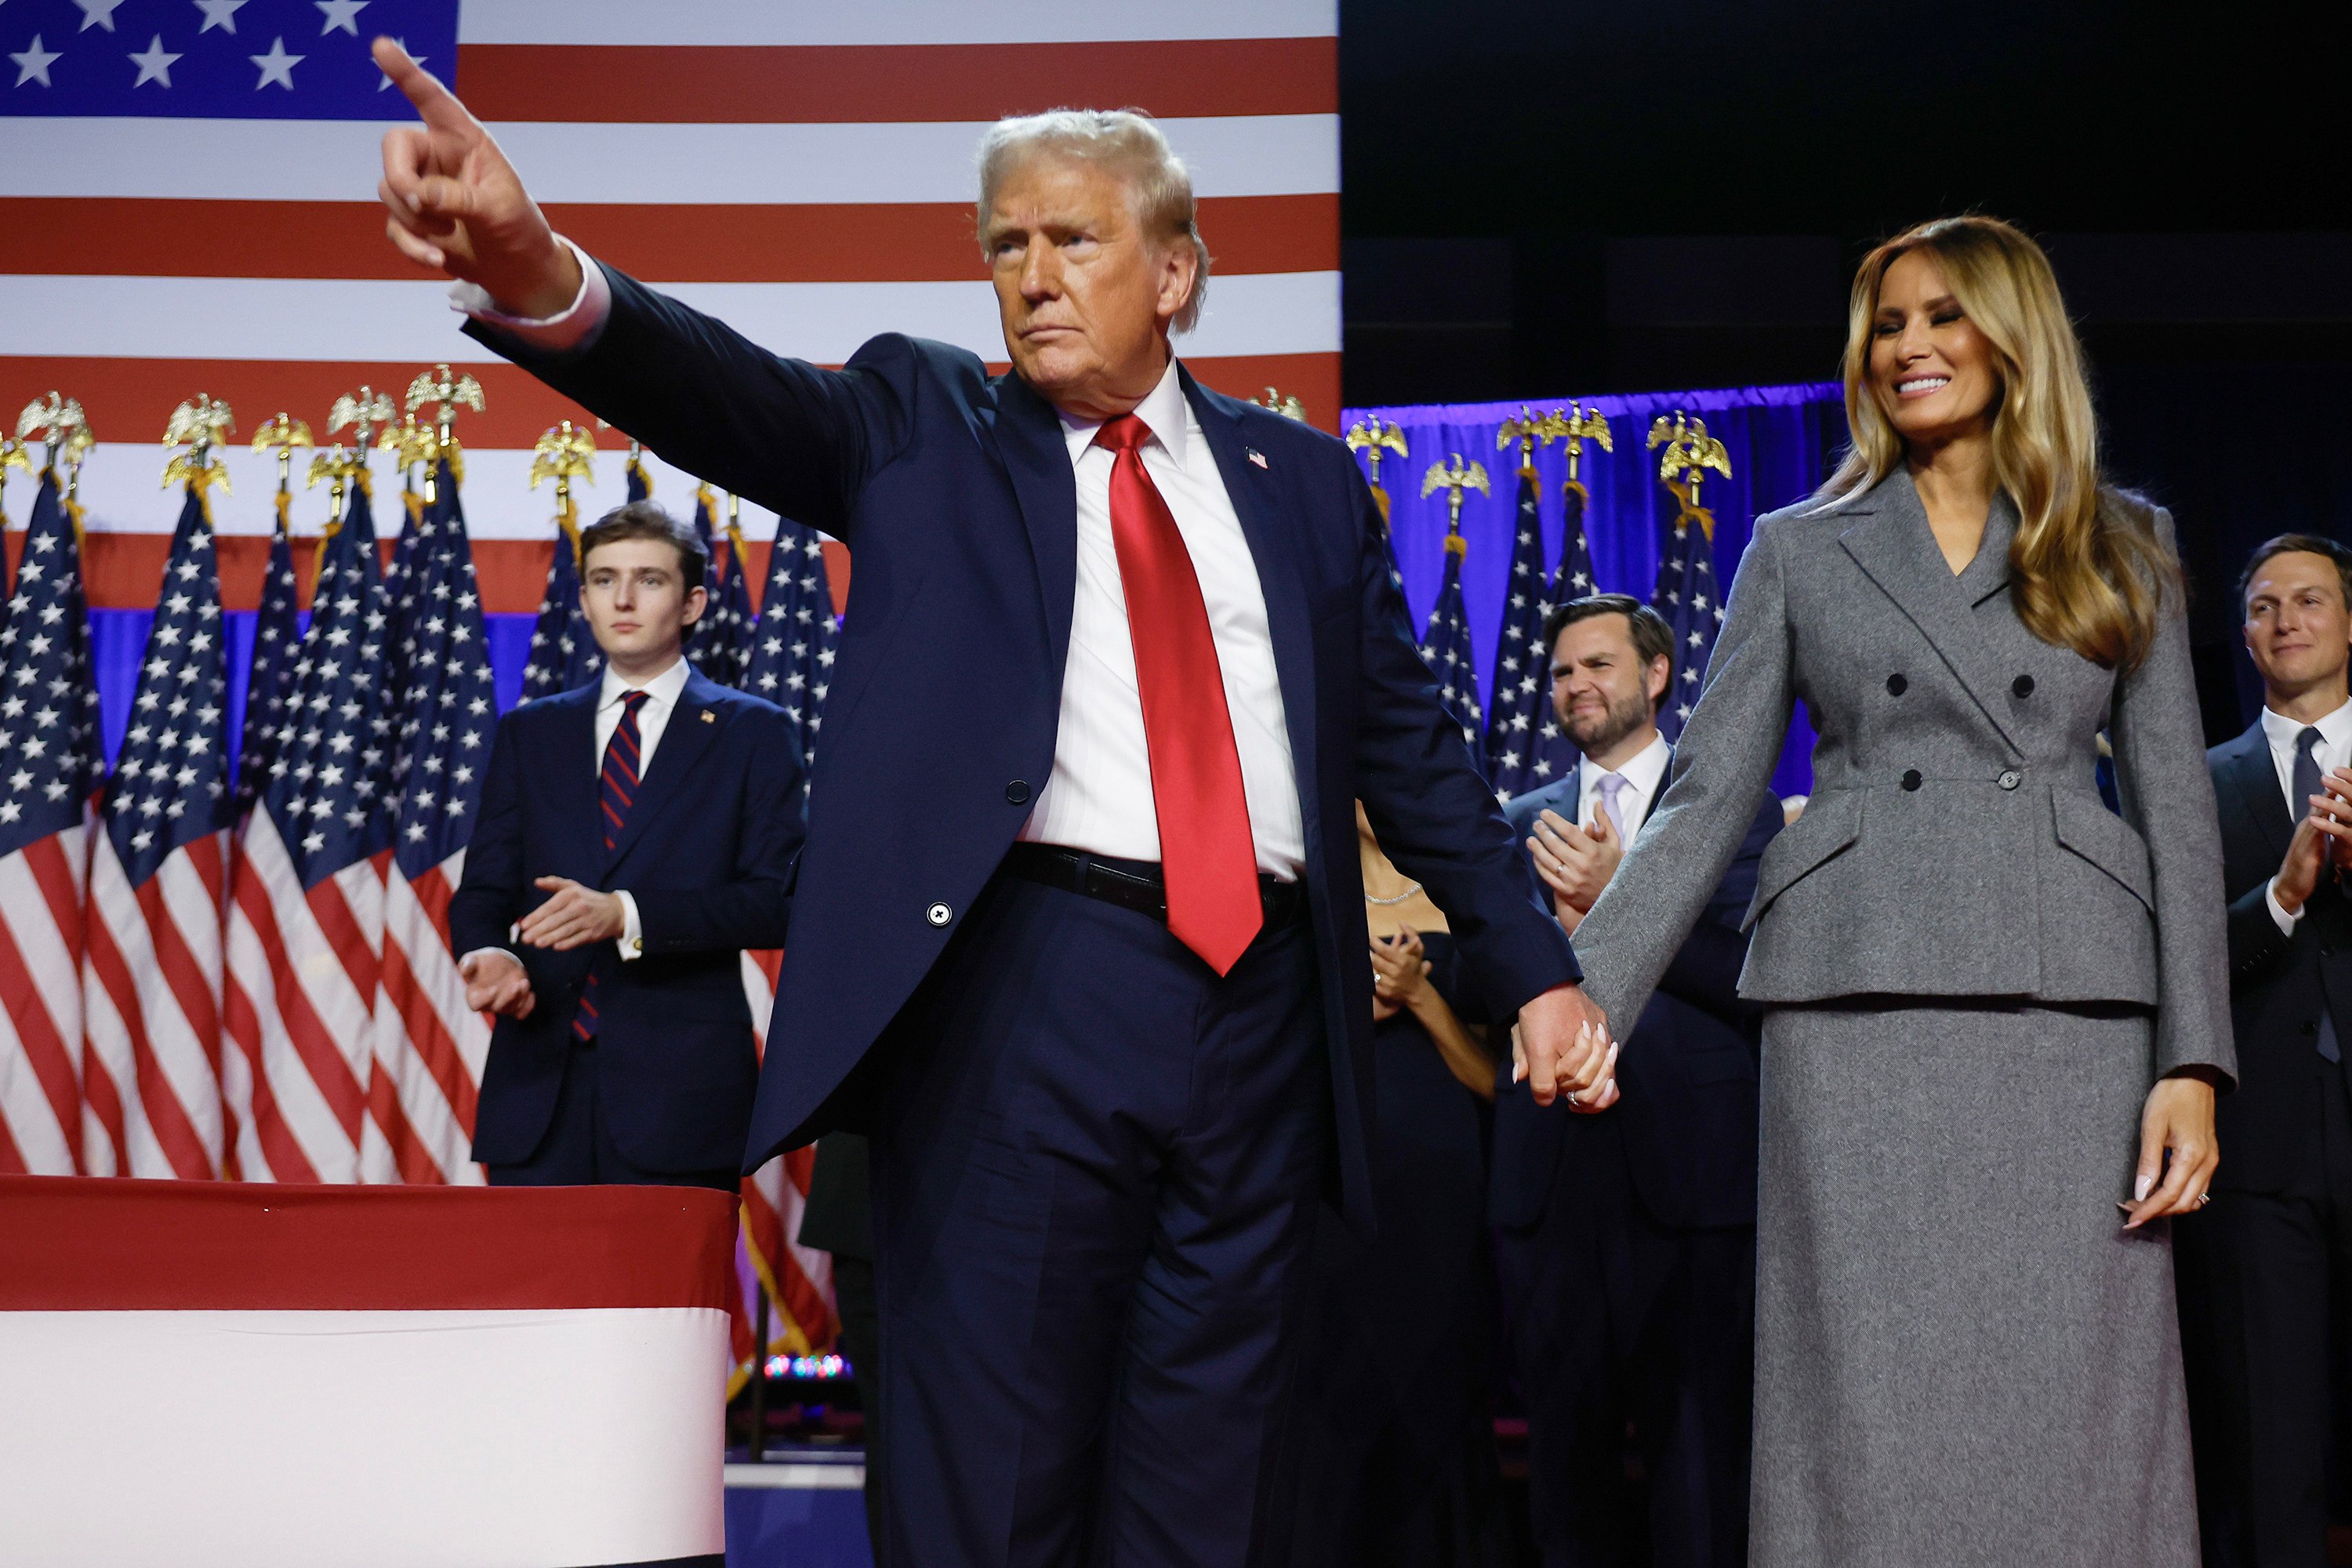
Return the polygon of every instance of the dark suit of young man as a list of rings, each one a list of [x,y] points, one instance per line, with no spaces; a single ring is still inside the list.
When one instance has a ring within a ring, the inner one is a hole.
[[[534,1001],[527,1016],[498,1018],[478,1107],[474,1151],[496,1184],[647,1183],[733,1188],[738,1183],[757,1078],[755,1041],[740,971],[740,950],[783,946],[802,838],[802,765],[787,716],[772,703],[716,685],[679,660],[631,705],[621,677],[522,705],[501,719],[462,883],[449,906],[453,942],[460,954],[502,949],[521,960]],[[637,931],[564,951],[518,941],[509,929],[551,896],[533,883],[550,876],[625,898],[635,910]],[[658,705],[661,723],[621,823],[610,821],[602,791],[606,756],[619,744],[620,714],[634,705],[643,736]]]
[[[1600,1116],[1577,1117],[1497,1083],[1490,1200],[1516,1363],[1529,1417],[1531,1524],[1545,1568],[1599,1568],[1628,1562],[1622,1456],[1629,1418],[1649,1476],[1651,1563],[1731,1567],[1745,1561],[1751,1385],[1758,1147],[1758,1015],[1736,995],[1748,941],[1740,930],[1764,850],[1783,825],[1780,803],[1764,796],[1733,865],[1625,1041],[1618,1069],[1623,1100]],[[1575,773],[1510,801],[1505,813],[1524,840],[1546,809],[1580,821],[1580,775]]]

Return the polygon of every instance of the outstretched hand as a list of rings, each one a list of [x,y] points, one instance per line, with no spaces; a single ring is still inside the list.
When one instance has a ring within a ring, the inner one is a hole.
[[[391,128],[383,141],[383,174],[378,191],[388,211],[387,234],[404,255],[423,266],[481,286],[502,310],[530,318],[551,316],[568,308],[582,280],[576,257],[558,240],[543,215],[488,131],[445,86],[389,37],[378,37],[372,46],[376,63],[415,108],[423,124]]]

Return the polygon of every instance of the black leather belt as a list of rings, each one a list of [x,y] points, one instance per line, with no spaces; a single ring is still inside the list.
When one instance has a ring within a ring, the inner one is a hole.
[[[1094,855],[1060,847],[1024,842],[1013,844],[1001,866],[1004,873],[1093,898],[1166,921],[1167,916],[1166,886],[1159,863]],[[1285,927],[1304,913],[1306,901],[1302,882],[1280,880],[1261,873],[1258,883],[1265,930]]]

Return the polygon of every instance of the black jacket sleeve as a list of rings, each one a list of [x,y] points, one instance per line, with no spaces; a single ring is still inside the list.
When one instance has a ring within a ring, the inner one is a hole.
[[[678,468],[845,540],[856,497],[868,477],[891,459],[908,440],[918,358],[914,341],[894,334],[867,342],[840,372],[775,354],[725,324],[605,266],[613,308],[601,331],[586,348],[546,353],[478,321],[467,322],[467,333],[639,440]]]

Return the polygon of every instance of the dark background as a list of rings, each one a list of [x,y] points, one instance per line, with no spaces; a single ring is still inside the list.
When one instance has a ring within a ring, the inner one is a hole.
[[[2210,739],[2242,729],[2260,698],[2238,640],[2233,580],[2252,545],[2282,531],[2352,536],[2352,482],[2343,470],[2352,417],[2352,130],[2342,79],[2352,48],[2352,5],[1862,3],[1530,4],[1530,0],[1340,0],[1346,402],[1350,405],[1533,398],[1834,379],[1851,269],[1872,243],[1921,218],[1973,209],[2017,221],[2046,245],[2093,361],[2111,478],[2173,508],[2193,589],[2192,623]]]

